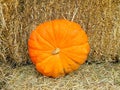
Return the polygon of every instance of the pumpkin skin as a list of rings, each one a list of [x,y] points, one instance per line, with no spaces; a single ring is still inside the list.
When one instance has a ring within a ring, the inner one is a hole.
[[[80,26],[79,24],[66,20],[54,20],[46,22],[45,22],[41,24],[34,30],[32,32],[28,41],[28,47],[29,55],[32,61],[35,65],[37,70],[44,75],[47,76],[56,78],[57,77],[64,76],[64,75],[73,71],[79,68],[81,64],[83,64],[86,60],[90,50],[90,47],[88,42],[88,38],[86,34]]]

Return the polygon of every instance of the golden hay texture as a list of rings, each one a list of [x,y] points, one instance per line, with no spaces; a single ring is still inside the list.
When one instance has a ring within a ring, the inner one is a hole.
[[[91,48],[91,51],[88,60],[90,62],[94,61],[98,62],[115,61],[115,62],[120,60],[120,0],[1,0],[0,3],[0,61],[4,62],[5,61],[10,61],[14,63],[21,64],[23,64],[29,62],[29,58],[27,48],[27,43],[30,33],[36,26],[45,21],[62,18],[70,20],[79,23],[84,30],[85,30],[88,35]]]
[[[85,64],[81,66],[81,68],[76,71],[69,74],[64,77],[59,78],[55,79],[46,77],[44,77],[36,71],[33,67],[33,65],[28,65],[20,67],[15,68],[13,69],[8,65],[1,65],[0,68],[0,90],[120,90],[120,68],[119,64],[114,64],[110,63],[94,64],[94,63],[90,65]]]

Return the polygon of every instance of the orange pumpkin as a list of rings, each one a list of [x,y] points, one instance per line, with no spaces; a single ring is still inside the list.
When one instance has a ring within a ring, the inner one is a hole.
[[[36,66],[36,69],[41,73],[46,76],[55,77],[59,77],[71,72],[79,68],[79,66],[85,62],[89,53],[90,49],[87,36],[85,32],[82,29],[79,24],[66,20],[52,20],[54,21],[49,21],[39,25],[35,30],[33,30],[30,36],[28,43],[29,54],[32,61]]]

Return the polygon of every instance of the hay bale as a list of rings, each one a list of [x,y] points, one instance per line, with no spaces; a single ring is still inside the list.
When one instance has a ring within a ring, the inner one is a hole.
[[[0,73],[0,90],[120,90],[120,68],[119,64],[112,64],[108,63],[96,64],[92,63],[91,65],[86,64],[82,65],[79,69],[63,77],[54,79],[49,77],[43,76],[39,73],[36,70],[33,65],[28,65],[20,67],[16,67],[15,69],[10,68],[10,66],[4,64],[0,66],[2,69]]]
[[[0,46],[0,60],[3,61],[11,61],[18,64],[25,63],[29,62],[29,58],[27,48],[27,43],[30,33],[36,26],[45,21],[62,18],[68,19],[78,23],[82,25],[81,26],[86,32],[88,34],[89,40],[91,47],[91,51],[88,60],[89,62],[93,61],[98,62],[107,61],[119,61],[120,59],[120,16],[120,0],[68,0],[49,0],[51,1],[45,0],[2,0],[0,3],[0,15],[1,19],[0,28],[1,28],[0,33],[0,39],[2,44]]]

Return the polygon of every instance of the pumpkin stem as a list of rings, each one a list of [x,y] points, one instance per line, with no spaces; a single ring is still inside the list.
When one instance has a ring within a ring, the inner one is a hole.
[[[60,51],[59,47],[58,49],[57,47],[56,49],[52,51],[52,55],[55,55],[59,53]]]

